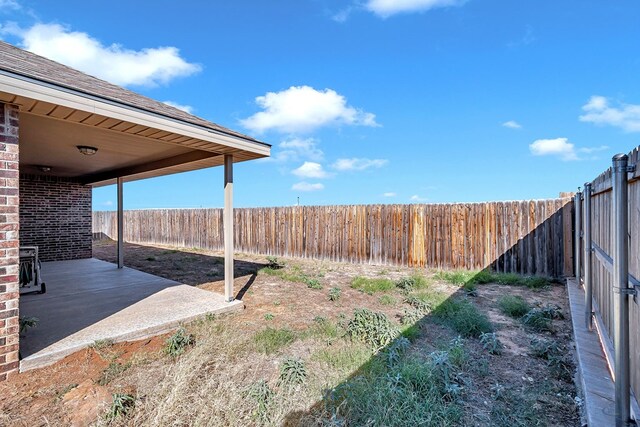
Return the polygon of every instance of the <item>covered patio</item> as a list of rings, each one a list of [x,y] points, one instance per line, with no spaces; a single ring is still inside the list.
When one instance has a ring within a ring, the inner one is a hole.
[[[0,346],[0,381],[19,368],[19,348],[25,357],[23,369],[34,363],[45,349],[51,354],[63,354],[58,348],[73,349],[104,337],[93,328],[98,324],[117,330],[127,330],[121,323],[128,319],[148,332],[165,328],[156,324],[146,324],[141,313],[153,305],[166,308],[155,310],[150,317],[165,318],[165,312],[183,310],[174,317],[167,318],[166,325],[192,317],[191,307],[206,299],[209,308],[217,310],[240,306],[233,299],[233,163],[270,156],[270,146],[247,136],[0,41]],[[124,267],[123,208],[125,182],[215,166],[224,166],[224,196],[225,294],[202,299],[197,288],[188,290],[178,284]],[[118,235],[117,266],[91,259],[91,188],[117,184]],[[43,277],[47,285],[47,294],[20,296],[18,248],[22,246],[37,246],[43,266]],[[35,315],[41,321],[21,347],[19,336],[19,315]]]
[[[238,300],[227,303],[222,295],[125,267],[119,270],[114,264],[93,258],[89,259],[49,262],[43,263],[42,270],[50,290],[44,294],[22,295],[20,307],[22,315],[39,318],[38,326],[27,331],[21,345],[21,371],[48,365],[80,349],[102,340],[113,342],[137,340],[169,331],[183,323],[211,314],[216,315],[243,309],[243,303]]]

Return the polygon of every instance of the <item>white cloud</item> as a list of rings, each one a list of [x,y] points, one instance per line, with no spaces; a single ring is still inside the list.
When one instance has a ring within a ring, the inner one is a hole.
[[[353,9],[352,5],[343,9],[336,13],[332,16],[332,20],[339,23],[343,23],[347,21]]]
[[[186,112],[190,114],[192,114],[195,108],[189,105],[184,105],[170,101],[164,101],[164,104],[166,104],[170,106]]]
[[[640,105],[634,104],[621,104],[616,107],[610,106],[608,98],[601,96],[592,96],[587,103],[582,108],[586,113],[578,118],[580,121],[593,123],[599,125],[608,125],[618,127],[627,132],[640,132]]]
[[[368,0],[365,6],[365,8],[381,17],[385,18],[398,13],[420,12],[427,11],[431,9],[452,6],[459,6],[465,3],[465,0]]]
[[[382,159],[354,158],[343,158],[338,160],[332,164],[332,168],[341,171],[359,171],[367,169],[372,167],[379,168],[387,164],[389,160]]]
[[[519,123],[513,120],[510,120],[501,124],[503,125],[501,126],[506,127],[512,129],[521,129],[522,127]]]
[[[113,205],[113,201],[109,200],[106,201],[101,204],[104,206],[111,206]]]
[[[596,147],[588,147],[578,148],[579,152],[587,154],[591,154],[596,152],[608,150],[611,147],[604,145]]]
[[[6,12],[10,10],[17,10],[21,9],[21,6],[18,1],[14,0],[0,0],[0,12]]]
[[[348,125],[379,126],[375,120],[375,115],[355,108],[347,104],[346,98],[331,89],[317,90],[308,86],[294,86],[279,92],[269,92],[263,96],[258,96],[255,101],[263,110],[241,121],[242,125],[255,132],[261,133],[268,130],[273,130],[286,133],[301,133],[310,132],[323,126],[344,124]]]
[[[557,138],[553,139],[540,139],[533,142],[529,147],[531,153],[536,156],[545,156],[550,155],[559,157],[564,161],[569,161],[578,160],[578,158],[574,144],[570,143],[567,138]]]
[[[420,202],[427,201],[428,199],[424,197],[422,197],[418,195],[412,195],[410,198],[411,201],[414,202]]]
[[[393,192],[386,192],[382,194],[384,198],[385,197],[396,197],[397,195],[397,193]]]
[[[280,143],[278,148],[282,149],[276,155],[274,160],[285,161],[312,160],[317,161],[323,160],[324,154],[322,150],[318,148],[318,141],[313,138],[308,138],[304,139],[300,138],[291,138]]]
[[[323,190],[325,186],[321,183],[308,183],[303,181],[295,184],[292,186],[292,190],[296,191],[300,191],[307,192]]]
[[[21,38],[21,45],[25,49],[118,85],[154,86],[160,84],[165,84],[176,78],[191,75],[201,70],[199,65],[188,62],[181,57],[178,49],[174,47],[145,48],[137,51],[125,48],[118,44],[104,45],[99,41],[86,33],[74,31],[57,24],[37,24],[25,30],[17,27],[3,29]]]
[[[304,162],[301,166],[293,170],[292,173],[297,176],[305,178],[316,178],[320,179],[329,177],[330,175],[324,170],[322,165],[318,163],[314,162]]]

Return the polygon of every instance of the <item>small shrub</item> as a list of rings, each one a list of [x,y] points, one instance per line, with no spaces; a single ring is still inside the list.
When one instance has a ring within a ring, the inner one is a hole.
[[[193,346],[195,343],[195,337],[191,334],[187,333],[185,329],[181,327],[170,337],[166,340],[164,352],[172,357],[176,358],[185,352],[187,347]]]
[[[554,339],[532,339],[531,344],[532,354],[537,357],[546,360],[552,375],[558,379],[569,383],[572,382],[574,369],[573,369],[571,357],[561,347]]]
[[[564,316],[562,312],[560,306],[548,304],[541,308],[541,309],[544,316],[550,319],[564,319]]]
[[[379,292],[386,292],[394,289],[395,285],[392,281],[386,278],[370,278],[359,276],[353,279],[351,283],[351,287],[371,295],[371,294]]]
[[[382,348],[388,344],[398,335],[398,331],[391,323],[385,314],[371,311],[365,308],[355,310],[353,319],[349,323],[347,327],[347,332],[353,340],[362,342],[374,348]]]
[[[410,296],[405,299],[405,302],[415,309],[419,314],[424,315],[428,314],[431,310],[431,305],[427,302],[421,299],[414,296]]]
[[[531,342],[532,355],[546,360],[559,354],[560,352],[560,347],[556,341],[551,339],[542,339],[534,338]]]
[[[135,406],[135,398],[132,394],[114,393],[112,396],[112,403],[110,407],[107,412],[106,417],[107,420],[113,420],[120,417],[126,417]]]
[[[279,384],[288,385],[298,385],[304,383],[307,377],[307,371],[305,365],[303,361],[299,359],[290,358],[286,358],[282,363],[281,367],[280,367]]]
[[[531,307],[521,296],[505,295],[498,300],[498,304],[501,310],[504,314],[514,318],[519,319],[531,310]]]
[[[474,281],[469,281],[462,286],[462,288],[465,292],[467,296],[477,296],[477,285]]]
[[[538,332],[545,331],[552,331],[552,313],[548,312],[541,308],[534,308],[527,312],[521,319],[522,323],[527,326]]]
[[[89,347],[95,350],[101,350],[110,347],[114,345],[114,341],[110,339],[98,339],[93,342]]]
[[[264,319],[268,321],[270,321],[274,319],[274,315],[271,313],[267,313],[264,315]]]
[[[495,333],[482,333],[480,336],[480,342],[485,350],[491,354],[498,355],[502,353],[503,345],[497,337]]]
[[[399,279],[396,283],[396,287],[407,293],[417,289],[422,289],[428,287],[429,283],[427,279],[423,275],[419,274],[413,274],[413,275]]]
[[[334,302],[339,300],[341,296],[341,289],[337,287],[334,287],[329,290],[329,300]]]
[[[268,327],[265,329],[257,333],[254,337],[254,342],[256,343],[258,351],[268,355],[272,354],[295,341],[296,335],[289,329],[285,328],[277,329]]]
[[[397,365],[400,361],[402,357],[410,347],[410,340],[405,337],[399,337],[387,348],[386,352],[386,360],[387,366],[391,367]]]
[[[409,310],[405,309],[402,316],[401,317],[401,321],[402,325],[412,325],[416,323],[422,319],[423,317],[423,313],[415,309],[413,309]]]
[[[434,315],[452,328],[464,337],[478,337],[483,333],[492,332],[492,326],[487,316],[482,313],[470,302],[465,299],[464,300],[452,298],[449,298],[437,307],[434,311]]]
[[[318,279],[313,278],[305,276],[302,281],[307,285],[308,288],[313,289],[319,290],[323,289],[323,287]]]
[[[257,407],[253,414],[254,419],[255,419],[261,423],[269,423],[269,412],[275,393],[269,386],[265,380],[260,380],[252,385],[247,392],[247,396],[253,399],[257,405]]]
[[[35,317],[27,316],[20,316],[19,319],[19,334],[21,335],[25,333],[29,328],[32,328],[36,327],[39,322],[39,319]]]

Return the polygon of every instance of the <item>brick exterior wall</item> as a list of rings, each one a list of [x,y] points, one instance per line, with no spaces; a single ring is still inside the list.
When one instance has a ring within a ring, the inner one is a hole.
[[[18,307],[19,301],[18,280],[19,258],[18,250],[19,242],[19,161],[18,143],[19,115],[17,106],[0,103],[0,381],[6,380],[7,376],[17,371],[19,367],[19,320]]]
[[[39,247],[39,254],[41,261],[54,261],[87,258],[92,257],[92,213],[91,209],[92,193],[90,186],[83,185],[72,179],[47,176],[40,176],[20,174],[20,244],[24,246],[35,245]]]

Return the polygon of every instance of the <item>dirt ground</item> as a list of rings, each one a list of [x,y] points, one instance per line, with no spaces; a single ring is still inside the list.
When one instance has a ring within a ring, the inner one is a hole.
[[[571,377],[573,372],[571,327],[565,287],[558,284],[538,290],[492,283],[480,285],[470,299],[477,308],[488,316],[504,348],[501,355],[489,354],[477,339],[466,339],[465,345],[472,356],[472,367],[469,371],[462,400],[464,409],[462,425],[533,425],[578,426],[580,421],[577,393]],[[0,385],[0,426],[82,426],[105,423],[104,413],[112,403],[112,393],[129,393],[142,397],[165,381],[173,363],[162,351],[168,335],[140,341],[101,346],[99,342],[92,348],[80,351],[49,367],[17,375]],[[362,265],[305,260],[283,259],[287,266],[317,279],[323,289],[313,289],[280,276],[258,273],[268,263],[265,257],[237,254],[235,288],[237,295],[245,304],[245,311],[228,316],[227,323],[232,325],[236,335],[252,336],[267,326],[274,328],[286,327],[301,332],[310,329],[318,317],[330,319],[349,318],[356,308],[364,307],[384,314],[398,323],[406,310],[402,294],[395,291],[367,294],[350,286],[356,276],[396,280],[415,274],[416,270],[386,266]],[[223,260],[220,253],[195,249],[184,249],[126,244],[125,263],[129,267],[216,292],[223,292]],[[505,294],[519,295],[532,305],[556,305],[564,317],[554,320],[551,331],[532,331],[500,311],[497,300]],[[455,338],[457,334],[448,327],[427,318],[420,326],[420,336],[411,344],[415,351],[431,352],[442,343]],[[553,339],[567,357],[562,367],[571,371],[568,375],[558,375],[548,361],[532,355],[531,344],[536,339]],[[115,262],[115,245],[109,241],[101,241],[94,244],[94,258]],[[298,340],[289,351],[306,357],[317,352],[315,341]],[[433,279],[433,289],[449,295],[461,294],[461,287]],[[338,301],[328,301],[327,292],[332,288],[339,288],[342,294]],[[317,402],[300,404],[308,411]],[[253,425],[255,421],[247,417],[241,424]],[[423,270],[417,272],[431,278],[434,273]],[[536,424],[526,422],[536,418]]]

